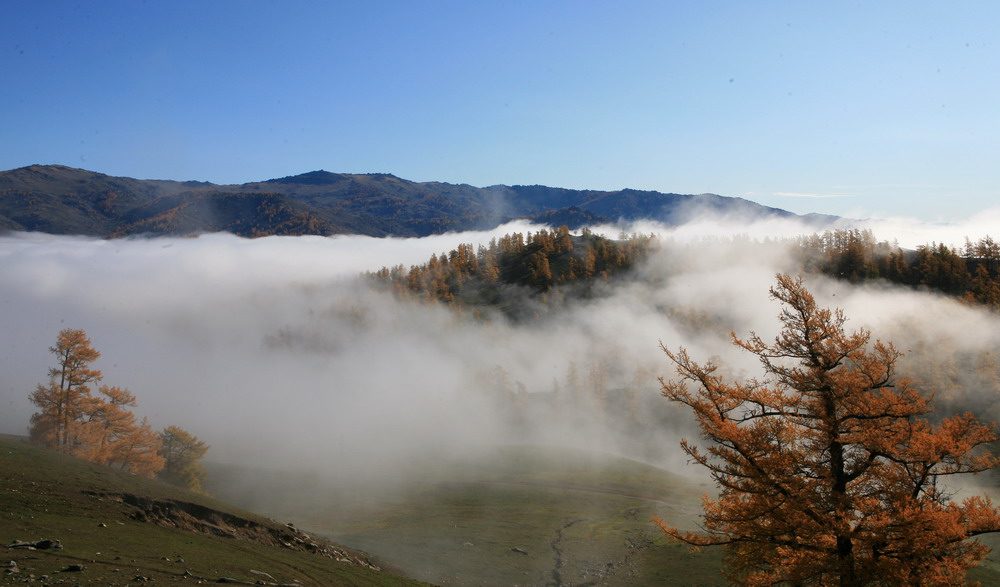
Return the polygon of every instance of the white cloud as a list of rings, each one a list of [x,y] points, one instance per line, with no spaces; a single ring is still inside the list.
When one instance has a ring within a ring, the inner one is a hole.
[[[251,458],[289,464],[292,455],[332,466],[346,454],[375,463],[401,451],[502,440],[508,425],[486,401],[477,375],[500,364],[529,391],[550,391],[570,366],[606,359],[618,370],[611,377],[628,378],[639,365],[652,376],[672,374],[657,345],[686,346],[696,358],[719,356],[736,373],[757,373],[757,362],[727,344],[728,330],[774,334],[778,308],[766,295],[776,272],[795,270],[782,243],[752,244],[810,232],[804,225],[778,221],[745,222],[704,219],[675,229],[642,222],[626,230],[659,234],[665,246],[640,272],[640,278],[562,313],[519,325],[459,319],[445,307],[401,302],[363,287],[356,275],[386,265],[420,263],[463,242],[482,243],[503,232],[533,228],[522,223],[487,232],[451,234],[419,239],[377,239],[366,237],[276,237],[248,240],[220,234],[191,238],[111,241],[32,234],[0,236],[0,374],[0,431],[23,433],[33,408],[27,398],[53,361],[47,350],[60,328],[84,328],[103,355],[98,364],[109,383],[129,387],[156,427],[177,423],[210,442],[214,458]],[[902,337],[909,346],[920,340],[954,339],[961,348],[997,347],[1000,318],[936,296],[891,288],[858,287],[812,278],[809,283],[823,302],[844,307],[854,327],[870,326],[880,338]],[[625,451],[612,435],[548,420],[534,432],[539,439]],[[673,425],[639,432],[660,447],[663,462],[683,463],[675,448],[687,414],[678,410]],[[876,226],[879,239],[904,232],[911,241],[943,234],[937,227],[887,220]],[[996,226],[997,213],[986,213],[947,234]],[[622,227],[605,227],[615,236]],[[650,386],[651,401],[660,401]]]

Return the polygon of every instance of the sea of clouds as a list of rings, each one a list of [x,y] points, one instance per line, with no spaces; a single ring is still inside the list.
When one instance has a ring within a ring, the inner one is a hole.
[[[501,234],[538,229],[519,222],[492,230],[409,239],[352,236],[239,238],[225,234],[172,238],[106,240],[27,233],[0,235],[0,433],[25,434],[34,409],[27,397],[55,363],[48,350],[61,328],[84,328],[103,357],[96,364],[108,383],[129,388],[139,400],[137,412],[157,428],[177,424],[211,444],[210,459],[287,467],[296,462],[313,469],[370,465],[444,449],[514,441],[493,405],[477,393],[483,373],[500,366],[525,392],[550,391],[571,366],[612,358],[629,366],[610,376],[628,378],[638,369],[651,375],[643,392],[656,396],[655,377],[674,374],[659,346],[684,347],[697,359],[716,358],[735,376],[759,375],[757,360],[731,347],[728,333],[756,331],[767,339],[777,333],[779,308],[768,294],[776,273],[796,271],[785,239],[815,231],[796,222],[704,219],[675,229],[649,223],[595,229],[616,236],[620,231],[657,234],[662,245],[632,278],[594,298],[516,324],[500,319],[482,321],[460,316],[443,306],[402,301],[370,288],[360,275],[383,266],[419,264],[462,243],[485,244]],[[904,351],[946,342],[950,353],[977,352],[1000,343],[998,315],[930,293],[875,284],[860,287],[811,276],[806,283],[822,304],[844,308],[851,328],[870,328],[875,337],[893,341]],[[680,437],[696,435],[681,407],[675,421],[659,430],[637,430],[665,449],[661,455],[630,455],[617,438],[598,429],[582,430],[580,422],[535,422],[534,440],[626,454],[681,469],[686,461],[675,447]],[[983,237],[1000,216],[986,213],[963,225],[923,225],[908,220],[869,222],[877,238],[910,247],[934,241],[956,246]],[[997,389],[970,389],[967,394],[996,394]]]

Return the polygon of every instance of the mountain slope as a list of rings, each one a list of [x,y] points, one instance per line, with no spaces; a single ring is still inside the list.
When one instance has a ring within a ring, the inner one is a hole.
[[[740,199],[707,194],[689,195],[632,190],[609,191],[575,190],[542,186],[494,186],[479,188],[463,184],[407,181],[390,174],[340,174],[319,170],[288,177],[228,186],[207,183],[132,179],[56,165],[34,165],[0,173],[0,230],[30,231],[110,237],[144,234],[169,235],[224,231],[246,236],[320,234],[361,234],[373,236],[423,236],[447,232],[490,228],[519,217],[555,226],[565,223],[572,228],[599,223],[651,219],[673,224],[684,222],[698,213],[739,214],[743,217],[795,217],[791,213]],[[819,225],[830,218],[814,217],[807,220]]]
[[[171,235],[204,232],[227,232],[246,237],[264,236],[273,234],[292,235],[318,234],[325,235],[350,232],[348,228],[336,224],[308,205],[278,193],[259,193],[208,191],[165,196],[135,207],[122,216],[122,221],[111,235],[116,237],[134,235]]]
[[[474,451],[460,458],[439,454],[412,461],[359,488],[357,479],[320,474],[304,479],[276,471],[253,470],[254,485],[239,482],[248,472],[235,468],[213,470],[210,477],[223,485],[216,490],[231,501],[295,521],[300,521],[342,543],[367,550],[405,570],[407,575],[445,586],[482,585],[726,585],[720,571],[722,551],[711,548],[695,554],[685,545],[666,539],[651,519],[657,514],[685,527],[695,527],[700,517],[699,498],[709,487],[658,468],[608,454],[541,446],[503,446]]]
[[[220,485],[211,489],[234,503],[305,524],[338,542],[366,550],[404,570],[408,576],[446,586],[483,585],[595,585],[618,586],[647,585],[708,586],[730,584],[721,573],[724,555],[722,548],[692,549],[685,544],[666,538],[652,522],[654,514],[684,529],[697,529],[702,517],[701,496],[716,489],[710,482],[678,475],[660,468],[610,454],[559,447],[519,445],[470,450],[463,456],[434,452],[369,478],[316,471],[305,477],[285,471],[231,467],[213,468],[209,480]],[[970,582],[1000,586],[1000,564],[993,553],[967,576]],[[982,541],[996,549],[999,538],[984,537]]]
[[[413,581],[376,569],[385,565],[365,554],[310,536],[301,531],[184,490],[29,445],[16,437],[0,435],[0,540],[5,545],[57,540],[61,548],[8,547],[4,553],[5,571],[0,577],[0,584],[32,582],[101,585],[121,585],[153,581],[214,582],[240,582],[250,584],[355,585],[419,585]]]

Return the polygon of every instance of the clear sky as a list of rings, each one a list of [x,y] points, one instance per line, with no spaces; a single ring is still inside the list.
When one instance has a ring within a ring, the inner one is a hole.
[[[240,183],[323,169],[339,172],[388,172],[411,180],[476,184],[529,184],[598,189],[630,188],[737,196],[798,212],[818,212],[854,216],[906,216],[930,221],[963,219],[1000,203],[1000,2],[884,1],[880,2],[452,1],[73,1],[0,0],[0,113],[0,169],[50,162],[130,177]]]

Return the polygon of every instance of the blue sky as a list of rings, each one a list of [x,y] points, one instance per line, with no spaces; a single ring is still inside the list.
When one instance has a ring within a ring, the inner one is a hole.
[[[738,196],[794,211],[944,221],[959,220],[1000,203],[1000,40],[995,33],[1000,7],[997,2],[593,2],[589,1],[469,2],[219,2],[49,2],[5,0],[0,25],[0,66],[6,77],[0,92],[0,170],[36,163],[55,163],[131,177],[239,183],[322,169],[340,172],[389,172],[411,180],[477,184],[530,184],[599,189],[631,188]]]

